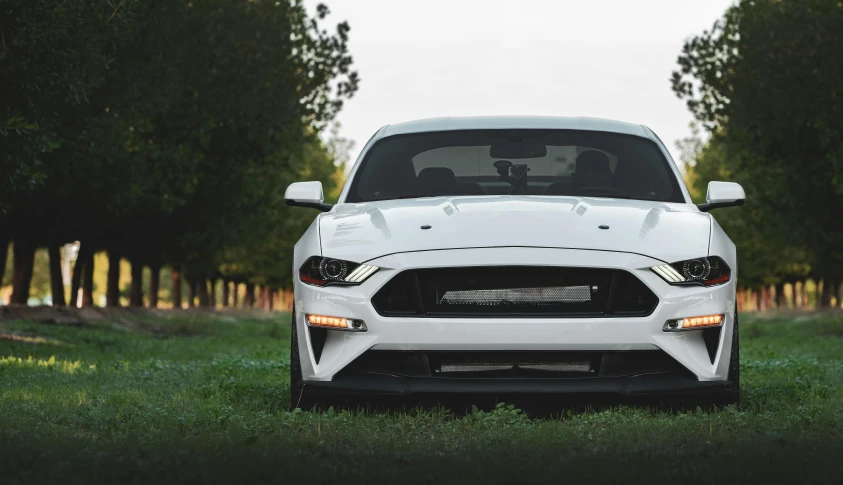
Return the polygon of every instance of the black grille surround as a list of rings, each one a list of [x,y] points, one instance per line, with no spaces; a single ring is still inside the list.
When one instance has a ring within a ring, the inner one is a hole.
[[[652,314],[659,302],[658,297],[636,277],[627,271],[616,269],[542,266],[483,266],[477,267],[429,268],[405,270],[396,275],[373,296],[372,303],[379,315],[389,317],[456,317],[460,318],[553,317],[572,318],[618,316],[644,317]]]

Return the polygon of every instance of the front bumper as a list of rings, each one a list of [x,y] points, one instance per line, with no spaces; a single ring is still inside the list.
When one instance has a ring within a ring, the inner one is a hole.
[[[729,381],[700,381],[684,376],[658,375],[629,378],[571,379],[561,378],[533,379],[447,379],[431,378],[427,379],[383,376],[358,376],[351,378],[340,378],[333,381],[313,381],[307,383],[308,392],[329,395],[360,394],[403,396],[421,394],[527,394],[576,394],[632,396],[663,395],[690,395],[732,390],[733,383]]]
[[[712,288],[670,286],[648,269],[662,261],[635,254],[589,250],[507,247],[428,251],[390,255],[368,261],[382,269],[360,286],[318,288],[295,281],[295,309],[303,380],[311,387],[336,390],[353,389],[392,393],[423,392],[446,392],[453,387],[461,392],[482,392],[490,383],[459,379],[454,382],[421,382],[397,379],[373,381],[359,378],[353,383],[334,380],[335,375],[367,350],[432,351],[614,351],[663,350],[696,377],[685,381],[633,378],[626,378],[624,383],[556,381],[560,379],[531,379],[524,383],[508,382],[517,389],[534,392],[552,388],[557,392],[587,392],[586,387],[611,389],[615,392],[654,392],[711,386],[726,386],[731,348],[731,336],[734,323],[734,281]],[[658,296],[659,304],[650,316],[642,317],[576,318],[429,318],[383,317],[376,312],[371,303],[372,296],[397,273],[408,268],[509,265],[546,266],[550,264],[560,266],[613,268],[624,269],[634,274]],[[307,313],[363,319],[369,331],[357,333],[329,331],[318,360],[304,318]],[[726,315],[713,361],[706,347],[701,331],[663,332],[666,320],[715,313]]]

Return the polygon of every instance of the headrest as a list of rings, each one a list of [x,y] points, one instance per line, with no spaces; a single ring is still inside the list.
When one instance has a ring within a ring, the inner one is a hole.
[[[456,180],[454,172],[450,169],[445,167],[430,167],[421,170],[417,178],[420,187],[424,192],[432,194],[438,194],[453,193],[456,188]]]
[[[600,186],[609,185],[612,179],[613,175],[611,171],[609,158],[603,153],[595,150],[591,150],[581,153],[576,160],[576,169],[572,176],[572,181],[575,185],[580,187],[591,186]]]
[[[576,172],[582,172],[588,171],[591,172],[610,172],[610,159],[602,152],[594,150],[588,150],[579,155],[576,160]]]

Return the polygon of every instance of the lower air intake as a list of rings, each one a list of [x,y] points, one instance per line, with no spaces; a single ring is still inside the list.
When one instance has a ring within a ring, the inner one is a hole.
[[[590,361],[583,361],[581,362],[515,362],[511,363],[491,362],[443,362],[440,367],[440,373],[480,372],[501,371],[512,371],[516,372],[520,370],[562,373],[587,373],[592,371],[592,367]]]
[[[596,374],[601,361],[593,355],[582,353],[573,353],[537,352],[533,353],[515,352],[491,353],[487,352],[467,353],[428,353],[433,375],[441,377],[582,377]]]
[[[385,376],[415,378],[469,379],[524,378],[570,378],[579,379],[629,377],[654,374],[691,375],[689,371],[663,351],[590,351],[584,352],[556,351],[411,351],[367,350],[334,377],[341,378],[359,376]]]

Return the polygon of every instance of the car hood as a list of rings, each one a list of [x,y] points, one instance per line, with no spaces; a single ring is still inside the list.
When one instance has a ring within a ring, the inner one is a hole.
[[[427,250],[508,246],[587,249],[636,253],[667,262],[674,262],[708,255],[710,231],[710,216],[684,204],[601,198],[530,196],[471,196],[467,197],[438,197],[383,201],[354,204],[339,204],[331,211],[320,216],[320,235],[323,255],[356,262],[363,262],[389,254]]]

